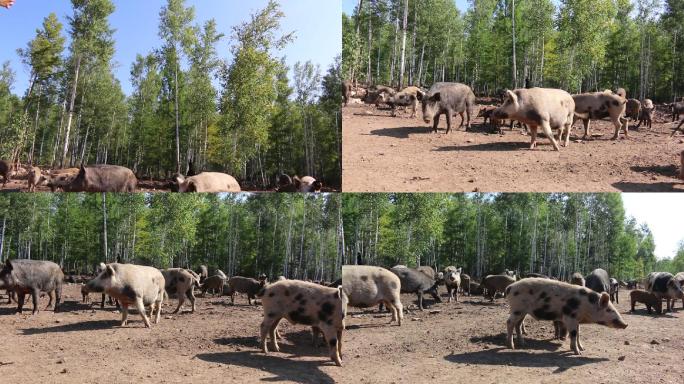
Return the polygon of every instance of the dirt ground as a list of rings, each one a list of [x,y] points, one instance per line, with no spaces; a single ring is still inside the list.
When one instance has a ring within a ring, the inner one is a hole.
[[[442,115],[439,134],[432,133],[432,126],[423,122],[420,110],[416,118],[410,118],[410,113],[401,113],[393,119],[389,110],[371,106],[351,105],[343,109],[343,191],[348,192],[618,192],[651,192],[684,191],[684,181],[678,179],[681,153],[684,149],[684,136],[669,137],[676,125],[669,120],[664,112],[658,112],[651,132],[641,127],[639,131],[630,130],[630,138],[612,142],[614,128],[609,121],[591,122],[591,139],[582,142],[583,128],[580,121],[575,124],[569,148],[561,148],[561,152],[555,152],[547,138],[539,137],[537,150],[529,150],[530,138],[519,128],[505,129],[503,135],[490,133],[492,129],[479,118],[474,119],[472,132],[465,132],[463,127],[445,136],[446,122]],[[457,117],[454,124],[460,124],[461,118]]]
[[[479,297],[461,297],[459,302],[435,304],[426,299],[429,308],[424,313],[411,308],[402,326],[387,325],[390,315],[350,308],[343,348],[344,368],[336,367],[329,359],[326,347],[313,348],[308,328],[281,323],[280,330],[284,337],[280,353],[262,354],[259,349],[257,332],[262,316],[262,306],[247,306],[246,297],[237,297],[235,306],[228,305],[229,298],[199,298],[196,314],[190,314],[188,304],[181,315],[170,315],[177,301],[166,303],[160,324],[145,330],[139,315],[131,313],[127,328],[118,327],[120,316],[111,306],[102,309],[81,303],[78,285],[69,285],[65,290],[65,303],[61,312],[43,311],[36,316],[14,314],[14,305],[0,304],[0,381],[4,383],[152,383],[245,383],[268,382],[315,383],[417,383],[438,381],[478,383],[594,382],[599,383],[679,383],[684,372],[684,310],[657,317],[645,314],[645,308],[628,315],[628,293],[623,291],[618,307],[629,326],[626,330],[615,330],[596,325],[585,325],[581,330],[586,351],[580,357],[569,353],[569,342],[552,341],[553,327],[550,322],[529,322],[526,349],[512,350],[505,349],[505,321],[509,309],[502,298],[492,305]],[[402,295],[405,306],[415,302],[415,295]],[[42,298],[41,309],[47,305],[47,298]]]

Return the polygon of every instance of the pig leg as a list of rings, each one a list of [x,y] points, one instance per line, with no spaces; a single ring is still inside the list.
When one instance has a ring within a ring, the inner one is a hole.
[[[531,125],[530,128],[531,137],[531,141],[530,148],[531,150],[536,148],[537,132],[538,126],[534,125]]]
[[[423,292],[419,292],[417,293],[418,297],[419,307],[420,311],[424,311],[423,302]]]
[[[326,327],[320,331],[322,331],[325,338],[326,342],[329,346],[330,354],[331,359],[334,361],[337,366],[342,366],[342,363],[339,351],[339,342],[338,337],[337,339],[338,334],[337,330],[330,327]]]
[[[145,307],[143,301],[141,297],[137,297],[139,298],[136,298],[136,307],[144,321],[146,327],[149,328],[151,327],[150,323],[145,311]]]
[[[548,121],[543,121],[541,125],[544,132],[551,142],[553,146],[556,151],[560,151],[559,145],[558,144],[553,135],[553,134],[552,130]],[[561,134],[562,136],[562,131]]]
[[[521,332],[523,335],[527,335],[527,332],[525,324],[524,319],[523,320],[520,324]]]
[[[179,295],[178,296],[178,305],[176,309],[174,310],[173,314],[174,314],[178,313],[183,304],[185,300],[185,296],[181,294]]]
[[[684,124],[684,120],[682,120],[682,121],[678,126],[673,132],[670,137],[674,137],[676,133],[681,129]],[[684,132],[684,130],[681,131]]]
[[[46,309],[46,310],[51,308],[52,304],[54,298],[53,293],[51,290],[50,292],[48,292],[49,301],[47,306]]]
[[[582,119],[583,124],[585,133],[584,132],[583,140],[585,140],[589,138],[589,137],[590,119]]]
[[[337,347],[340,358],[342,357],[342,331],[341,329],[337,331],[337,336],[338,342]]]
[[[522,326],[522,321],[524,320],[525,314],[517,311],[513,311],[510,315],[507,321],[507,344],[510,349],[516,349],[513,340],[513,331],[515,328],[517,335],[517,340],[521,347],[524,342],[521,330]]]
[[[123,327],[127,325],[128,313],[128,303],[122,303],[121,307],[122,311],[122,314],[121,327]]]
[[[194,293],[192,288],[190,288],[186,293],[187,298],[189,299],[192,305],[192,308],[191,313],[194,313],[195,309],[195,303],[196,297],[195,299]]]
[[[442,114],[438,113],[433,116],[433,132],[435,133],[439,132],[438,131],[439,120],[441,115]]]
[[[157,307],[157,311],[155,320],[155,324],[158,324],[160,320],[161,315],[162,305],[163,299],[161,299],[156,303]]]
[[[33,309],[32,314],[35,315],[39,312],[38,305],[38,301],[40,293],[40,291],[39,290],[34,288],[31,293],[32,297]]]
[[[105,293],[102,293],[101,308],[102,309],[104,309],[106,297]]]
[[[446,113],[446,117],[447,127],[446,134],[450,134],[449,133],[451,129],[452,122],[453,120],[452,113],[448,112]]]
[[[577,356],[582,354],[580,350],[578,341],[579,335],[579,327],[576,321],[568,319],[564,319],[566,329],[570,330],[571,348]]]
[[[262,350],[265,354],[268,354],[268,348],[267,343],[268,339],[267,339],[271,325],[270,321],[265,317],[260,326],[260,338]],[[273,335],[274,336],[278,335],[277,334],[277,328]],[[277,323],[276,321],[276,325],[277,327]]]
[[[613,138],[612,136],[612,140],[617,140],[619,137],[620,132],[623,126],[623,125],[620,120],[621,119],[613,119],[612,121],[615,127],[615,132]],[[625,133],[625,136],[627,136],[627,133]]]
[[[269,329],[268,330],[269,335],[271,339],[273,348],[275,352],[280,352],[277,340],[276,334],[278,325],[280,321],[280,319],[277,321],[272,323]]]
[[[581,342],[580,333],[580,326],[578,323],[577,328],[577,340],[578,346],[580,350],[580,351],[584,351],[585,349],[582,344]],[[567,332],[567,330],[564,331]]]

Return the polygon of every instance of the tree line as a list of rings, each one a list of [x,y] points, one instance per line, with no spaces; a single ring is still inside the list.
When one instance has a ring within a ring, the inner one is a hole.
[[[340,196],[336,194],[301,195],[297,194],[200,194],[194,195],[162,194],[0,194],[0,261],[11,259],[53,260],[69,272],[92,272],[98,263],[116,261],[154,266],[159,268],[180,267],[196,269],[201,264],[222,270],[230,275],[256,276],[262,273],[275,277],[281,275],[291,278],[332,281],[340,277],[341,261],[338,257]]]
[[[611,275],[622,279],[640,278],[661,267],[668,271],[684,270],[684,242],[676,259],[680,264],[656,261],[653,235],[647,225],[638,223],[633,217],[626,217],[620,194],[551,194],[518,193],[514,194],[344,194],[342,213],[344,224],[344,262],[348,264],[360,263],[390,267],[399,264],[414,266],[426,265],[441,269],[450,265],[464,268],[464,272],[479,277],[509,269],[517,270],[520,275],[533,272],[566,279],[574,272],[588,273],[596,268],[604,268]]]
[[[0,70],[0,159],[62,169],[85,164],[106,163],[127,166],[142,177],[167,178],[173,174],[214,170],[228,173],[247,183],[261,187],[273,184],[275,175],[282,173],[314,176],[335,187],[341,184],[339,93],[341,78],[339,57],[323,75],[319,66],[309,61],[294,64],[292,81],[287,75],[290,69],[276,53],[296,38],[295,33],[279,33],[285,15],[274,0],[247,21],[233,27],[229,37],[219,33],[213,18],[200,25],[195,20],[194,7],[187,7],[184,0],[169,0],[159,15],[159,33],[162,45],[139,55],[131,65],[130,78],[133,88],[132,95],[125,95],[113,71],[115,48],[114,31],[108,19],[116,9],[112,0],[71,0],[73,11],[65,27],[54,13],[47,16],[31,41],[17,51],[31,74],[29,86],[20,98],[12,94],[16,71],[6,62]]]
[[[670,103],[684,94],[684,2],[676,0],[468,0],[468,10],[461,12],[452,0],[360,0],[352,15],[343,14],[343,73],[346,78],[370,84],[389,84],[400,88],[407,85],[429,85],[443,80],[469,84],[479,94],[492,94],[502,88],[519,88],[526,85],[560,88],[576,93],[624,87],[630,97]]]

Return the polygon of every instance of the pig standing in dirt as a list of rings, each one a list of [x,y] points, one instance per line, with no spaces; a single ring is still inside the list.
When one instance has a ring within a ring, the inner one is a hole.
[[[424,311],[423,300],[423,294],[428,293],[438,302],[442,302],[437,292],[437,283],[434,279],[429,277],[425,274],[415,269],[394,267],[390,270],[398,276],[401,283],[400,291],[403,293],[415,293],[418,298],[419,310]]]
[[[392,320],[389,322],[397,321],[400,327],[403,319],[403,306],[400,299],[401,282],[397,275],[386,269],[380,267],[370,266],[346,265],[342,267],[342,288],[349,301],[348,304],[354,307],[367,308],[382,303],[392,312]]]
[[[577,273],[573,273],[573,274],[571,277],[570,283],[574,285],[583,286],[585,286],[585,280],[581,273],[575,272]]]
[[[179,302],[177,308],[173,311],[174,314],[178,313],[185,300],[186,296],[189,299],[192,305],[191,313],[195,313],[195,304],[194,287],[198,282],[194,275],[185,269],[177,268],[163,269],[161,272],[165,281],[165,290],[169,298],[178,298]]]
[[[421,267],[417,267],[416,270],[424,274],[430,278],[434,280],[436,277],[436,273],[434,269],[432,267],[428,266],[419,266]]]
[[[468,294],[466,295],[470,296],[470,287],[471,279],[469,275],[467,274],[461,273],[461,289],[463,293],[464,294]]]
[[[626,138],[628,135],[628,120],[624,117],[626,109],[626,99],[616,94],[608,94],[604,92],[588,93],[572,96],[575,102],[575,115],[578,120],[582,120],[585,128],[584,139],[588,138],[590,121],[608,118],[612,121],[615,127],[615,132],[612,140],[618,140],[621,129],[624,129]]]
[[[388,98],[388,103],[392,109],[392,117],[396,116],[396,106],[409,107],[409,105],[412,109],[412,113],[410,117],[412,118],[416,117],[416,112],[418,103],[426,93],[419,88],[414,86],[409,86],[396,94]]]
[[[150,322],[145,311],[147,306],[151,307],[150,316],[154,316],[154,324],[159,323],[165,291],[165,278],[157,268],[127,264],[111,263],[106,265],[105,269],[95,278],[86,284],[88,290],[93,291],[102,290],[108,295],[118,300],[121,306],[122,312],[121,327],[126,326],[128,319],[128,306],[134,305],[142,317],[146,327],[150,329]]]
[[[266,279],[258,280],[251,278],[247,278],[239,276],[234,276],[229,279],[228,284],[228,293],[231,297],[231,304],[234,304],[234,297],[236,293],[245,293],[248,297],[248,304],[252,306],[252,300],[254,300],[254,305],[257,305],[256,296],[259,291],[266,285]]]
[[[570,331],[571,347],[575,354],[580,355],[583,348],[580,339],[579,323],[596,323],[614,328],[625,329],[627,325],[611,302],[608,293],[600,294],[585,288],[570,284],[548,279],[530,278],[511,284],[506,290],[506,296],[510,305],[510,315],[507,321],[507,343],[510,349],[514,349],[513,330],[516,330],[518,344],[523,345],[522,325],[524,319],[528,314],[538,320],[548,320],[560,323],[566,329]]]
[[[208,267],[205,265],[200,265],[199,269],[200,283],[203,283],[205,279],[209,276],[208,273]]]
[[[343,101],[345,107],[347,106],[351,97],[352,89],[352,83],[349,81],[346,81],[346,80],[342,82],[341,86]]]
[[[240,185],[234,177],[227,174],[215,172],[203,172],[197,175],[186,178],[181,175],[176,175],[175,180],[178,186],[178,191],[181,193],[187,192],[206,193],[237,192],[241,191]]]
[[[636,99],[628,99],[626,103],[625,117],[633,120],[636,121],[638,120],[641,112],[642,106],[640,101]]]
[[[0,273],[0,280],[6,289],[10,289],[17,294],[17,312],[22,313],[26,294],[32,294],[33,310],[34,315],[39,312],[38,301],[41,292],[45,292],[49,294],[50,298],[49,308],[52,301],[52,292],[54,292],[56,297],[54,308],[55,313],[61,301],[62,287],[64,279],[64,275],[59,265],[49,261],[21,260],[16,260],[12,261],[7,259]]]
[[[619,304],[619,283],[616,278],[611,278],[609,279],[610,287],[610,292],[611,302],[614,302]]]
[[[662,300],[659,299],[653,294],[643,290],[636,289],[630,292],[631,308],[631,312],[635,312],[635,303],[642,303],[646,305],[648,313],[651,314],[653,307],[658,315],[662,313]]]
[[[647,129],[652,130],[652,124],[655,110],[655,106],[651,99],[645,99],[642,105],[642,109],[639,115],[639,121],[636,129],[638,129],[643,123]]]
[[[456,268],[453,266],[449,266],[444,269],[443,273],[443,277],[449,298],[448,299],[449,304],[454,297],[455,293],[455,299],[458,303],[458,291],[461,284],[461,274],[462,268]]]
[[[675,122],[679,120],[680,116],[680,115],[684,114],[684,101],[680,102],[676,102],[672,104],[671,104],[670,108],[672,112],[672,121]]]
[[[684,294],[682,288],[672,274],[667,272],[652,272],[647,277],[645,282],[646,290],[649,292],[654,294],[659,300],[666,299],[667,303],[667,311],[672,311],[674,308],[674,303],[676,299],[684,299]]]
[[[680,288],[684,291],[684,272],[679,272],[674,276],[674,280],[679,284]],[[684,308],[684,297],[682,297],[682,308]]]
[[[136,191],[137,187],[137,179],[131,170],[124,167],[112,165],[94,165],[92,166],[82,166],[73,182],[63,189],[67,192],[126,192],[131,193]]]
[[[504,293],[507,287],[515,282],[516,280],[515,276],[511,276],[507,274],[502,274],[498,275],[489,275],[484,278],[482,282],[482,287],[487,290],[487,295],[490,297],[490,301],[494,301],[497,292]]]
[[[300,179],[297,175],[292,178],[287,175],[281,175],[278,182],[277,192],[283,192],[296,193],[294,192],[307,193],[320,192],[323,186],[322,182],[321,182],[310,176],[305,176]]]
[[[208,290],[212,290],[214,292],[214,296],[218,291],[219,296],[222,296],[225,282],[225,280],[222,276],[214,275],[205,279],[203,283],[199,287],[202,292],[203,298]]]
[[[41,169],[38,167],[31,167],[28,173],[28,188],[29,192],[35,192],[35,190],[36,186],[40,185],[45,179],[42,174]]]
[[[569,146],[569,136],[571,131],[575,109],[575,103],[571,95],[564,91],[556,89],[532,88],[530,89],[517,89],[513,91],[507,90],[503,105],[492,112],[492,117],[499,119],[512,119],[517,120],[529,127],[531,134],[531,142],[530,149],[534,149],[536,145],[537,128],[541,127],[544,133],[551,142],[556,151],[560,150],[559,146],[553,135],[552,129],[559,129],[559,140],[563,142],[563,133],[566,133],[565,146]]]
[[[475,96],[471,88],[465,84],[455,83],[435,83],[426,94],[421,97],[423,118],[424,122],[428,124],[432,121],[433,125],[433,131],[437,133],[440,117],[443,113],[446,116],[447,126],[446,134],[450,132],[452,125],[452,117],[457,113],[461,114],[465,113],[467,115],[466,132],[471,128],[471,118],[475,104]],[[463,118],[460,126],[464,125]]]
[[[7,183],[7,182],[11,181],[11,175],[12,167],[10,163],[6,161],[2,160],[0,160],[0,175],[3,176],[3,189]]]
[[[330,348],[330,357],[336,364],[341,367],[342,333],[345,327],[344,319],[346,315],[347,299],[341,288],[331,288],[312,283],[295,280],[285,280],[271,284],[260,292],[264,310],[264,317],[260,329],[261,346],[264,353],[268,353],[267,336],[270,336],[273,350],[279,352],[276,334],[277,326],[282,318],[287,319],[290,323],[307,325],[320,330]]]
[[[585,287],[586,287],[596,292],[601,293],[605,292],[610,294],[610,280],[608,274],[605,270],[598,268],[591,272],[585,279]]]
[[[65,190],[76,178],[80,172],[80,168],[70,168],[68,169],[64,169],[54,170],[50,171],[46,178],[46,184],[52,192],[56,192],[58,190]]]

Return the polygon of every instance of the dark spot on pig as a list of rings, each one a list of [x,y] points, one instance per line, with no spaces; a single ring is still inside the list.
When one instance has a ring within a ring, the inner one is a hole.
[[[366,281],[368,280],[368,276],[364,276],[366,275],[362,276],[361,275],[361,280]]]
[[[518,291],[514,291],[516,292],[513,292],[514,297],[515,296],[519,295],[520,292]]]
[[[614,106],[619,106],[620,104],[617,100],[613,100],[612,103]]]
[[[179,276],[181,277],[178,277],[178,281],[183,282],[185,282],[185,278],[183,276]]]
[[[289,296],[290,294],[289,290],[286,289],[284,292],[285,297],[286,296]]]
[[[299,293],[295,296],[295,300],[301,300],[303,297],[304,296],[300,293]]]
[[[531,288],[529,291],[529,295],[533,295],[534,293],[534,292]]]
[[[548,305],[544,305],[542,308],[534,309],[533,314],[537,319],[542,320],[554,320],[558,319],[556,313],[548,311]]]
[[[513,314],[517,316],[521,315],[523,313],[520,311],[514,311]]]
[[[540,124],[542,120],[542,118],[540,114],[537,111],[533,110],[529,110],[526,114],[527,119],[528,119],[533,122]]]
[[[337,344],[337,340],[336,338],[332,338],[329,342],[329,343],[331,347],[335,347]]]
[[[307,302],[307,300],[305,299],[303,299],[299,301],[299,303],[301,306],[305,306]]]
[[[579,290],[579,294],[582,295],[587,295],[588,293],[586,289],[582,288],[580,289]]]
[[[321,310],[318,312],[318,316],[321,321],[324,321],[330,317],[331,317],[335,307],[334,305],[328,302],[326,302],[321,306]]]
[[[549,303],[551,299],[551,297],[546,297],[544,300],[545,303]]]
[[[268,296],[270,297],[274,297],[275,295],[275,293],[274,292],[270,292]]]
[[[539,299],[543,299],[543,298],[547,297],[547,296],[546,292],[542,291],[539,296]]]
[[[591,292],[588,298],[590,303],[595,304],[597,303],[600,297],[598,293],[594,292]]]
[[[332,325],[332,319],[328,319],[326,322],[327,325]]]
[[[303,310],[303,308],[299,308],[299,310],[290,312],[289,315],[290,318],[293,322],[306,325],[313,325],[313,320],[308,316],[303,315],[301,310]]]
[[[577,330],[574,329],[570,331],[570,336],[574,338],[575,337],[577,336]]]
[[[126,285],[122,290],[122,294],[128,298],[132,299],[133,301],[136,297],[136,293],[135,292],[130,286]]]
[[[395,281],[393,281],[389,284],[391,289],[397,289],[398,287]]]
[[[270,313],[269,312],[267,316],[270,317],[276,317],[277,314],[273,312]]]

